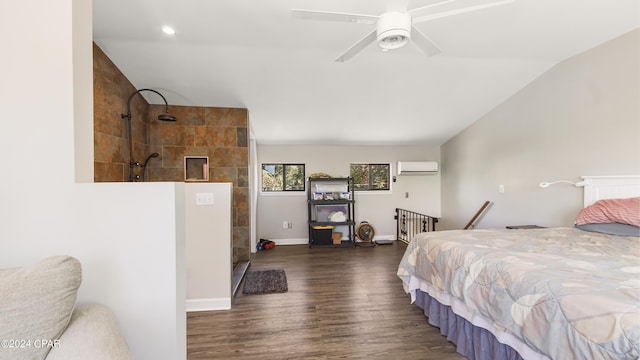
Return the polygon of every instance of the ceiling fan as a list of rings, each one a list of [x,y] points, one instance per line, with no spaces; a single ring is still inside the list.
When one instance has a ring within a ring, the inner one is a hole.
[[[339,62],[347,61],[365,48],[371,43],[376,41],[378,46],[384,51],[396,49],[403,47],[411,40],[425,55],[432,56],[440,53],[441,49],[414,25],[416,24],[432,20],[506,4],[516,0],[503,0],[455,9],[437,12],[432,11],[437,7],[456,0],[434,0],[431,4],[407,11],[406,6],[398,6],[397,2],[389,5],[386,12],[378,16],[323,11],[292,9],[292,16],[299,19],[308,20],[333,21],[358,23],[363,24],[375,24],[376,28],[371,31],[338,57],[334,61]]]

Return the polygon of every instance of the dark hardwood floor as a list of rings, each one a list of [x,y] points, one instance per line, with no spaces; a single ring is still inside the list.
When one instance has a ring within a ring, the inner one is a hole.
[[[253,254],[249,271],[259,269],[285,269],[288,281],[288,293],[244,296],[241,284],[231,310],[187,313],[187,351],[189,360],[204,359],[334,359],[338,358],[359,359],[464,359],[436,328],[429,325],[421,310],[410,302],[409,296],[403,291],[400,279],[395,274],[405,248],[405,244],[397,243],[392,245],[381,245],[371,248],[320,248],[310,249],[305,245],[280,246]]]

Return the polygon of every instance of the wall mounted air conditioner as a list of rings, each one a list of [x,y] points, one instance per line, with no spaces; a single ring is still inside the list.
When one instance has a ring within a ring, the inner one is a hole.
[[[418,175],[433,174],[437,173],[438,169],[438,162],[434,161],[398,161],[397,166],[397,175]]]

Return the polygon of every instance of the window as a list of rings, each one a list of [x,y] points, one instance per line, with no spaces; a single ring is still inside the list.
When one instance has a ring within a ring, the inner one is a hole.
[[[390,190],[390,164],[350,164],[350,176],[354,178],[354,190],[358,191],[367,191]]]
[[[305,164],[262,164],[262,192],[305,191]]]

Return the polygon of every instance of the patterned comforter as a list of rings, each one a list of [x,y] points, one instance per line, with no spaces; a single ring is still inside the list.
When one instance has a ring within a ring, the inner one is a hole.
[[[480,315],[498,329],[514,336],[535,351],[554,359],[640,359],[640,238],[611,236],[572,228],[550,228],[545,229],[511,230],[506,229],[432,232],[420,234],[409,244],[397,272],[409,294],[418,289],[417,283],[426,282],[432,288],[462,302],[471,314]]]

